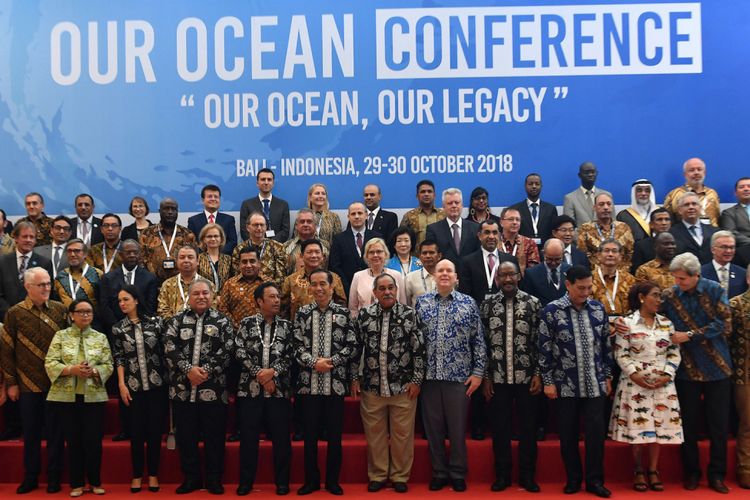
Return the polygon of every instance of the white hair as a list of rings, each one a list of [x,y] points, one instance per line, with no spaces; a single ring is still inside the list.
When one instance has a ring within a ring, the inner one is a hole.
[[[442,193],[442,200],[443,204],[444,204],[447,197],[450,196],[454,195],[458,195],[461,202],[462,203],[463,202],[462,193],[460,189],[456,188],[446,188]]]
[[[696,276],[700,274],[701,265],[699,259],[693,254],[689,252],[685,252],[674,257],[670,264],[669,269],[670,272],[679,271],[683,271],[691,276]]]

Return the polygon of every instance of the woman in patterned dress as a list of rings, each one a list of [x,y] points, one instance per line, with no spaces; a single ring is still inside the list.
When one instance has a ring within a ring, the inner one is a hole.
[[[652,282],[638,282],[631,288],[628,297],[629,306],[633,313],[623,318],[629,329],[628,333],[617,335],[615,342],[615,358],[622,371],[615,397],[609,428],[610,439],[631,444],[635,466],[634,473],[634,490],[645,491],[650,487],[653,491],[662,491],[663,487],[658,471],[660,444],[680,444],[683,440],[681,414],[674,381],[674,377],[681,359],[679,346],[672,343],[670,338],[674,331],[672,323],[665,317],[658,314],[662,301],[660,288]],[[648,446],[648,485],[642,465],[643,444]]]
[[[144,466],[144,445],[147,446],[146,457],[149,490],[155,492],[159,490],[158,474],[162,432],[167,404],[167,397],[164,371],[164,351],[162,341],[164,329],[162,320],[158,317],[152,317],[145,313],[138,289],[134,285],[126,284],[118,294],[118,304],[125,317],[112,327],[113,347],[113,355],[118,375],[120,396],[124,404],[130,408],[129,412],[131,435],[131,457],[132,469],[131,492],[141,491]]]
[[[220,225],[213,223],[209,223],[204,226],[200,232],[199,237],[200,247],[202,251],[198,257],[198,274],[202,276],[214,284],[214,288],[217,295],[219,294],[222,287],[226,280],[233,276],[232,256],[220,252],[226,243],[226,237],[223,229]],[[218,301],[218,295],[214,300]]]

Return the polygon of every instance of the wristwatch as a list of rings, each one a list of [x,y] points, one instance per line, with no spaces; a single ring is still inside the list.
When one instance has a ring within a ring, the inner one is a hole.
[[[692,339],[695,333],[694,331],[690,330],[686,332],[687,337],[690,339]]]

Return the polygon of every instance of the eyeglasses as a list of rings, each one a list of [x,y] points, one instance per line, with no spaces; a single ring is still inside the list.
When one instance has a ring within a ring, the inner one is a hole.
[[[522,220],[518,217],[507,217],[502,220],[506,221],[515,222],[519,222]]]
[[[54,225],[52,227],[53,230],[65,232],[68,232],[72,229],[68,226]]]
[[[111,224],[101,224],[101,227],[104,229],[112,229],[119,228],[120,226],[119,224],[113,223]]]
[[[83,253],[83,249],[75,248],[67,248],[66,251],[68,253],[78,254],[79,253]]]
[[[91,316],[93,315],[93,311],[91,310],[74,310],[73,313],[78,314],[82,316]]]
[[[575,230],[575,228],[563,228],[561,227],[557,229],[558,232],[563,233],[573,233]]]
[[[728,245],[719,245],[714,248],[717,248],[723,251],[732,251],[736,250],[736,246]]]
[[[29,283],[29,285],[34,286],[41,288],[50,288],[52,287],[52,283],[50,282],[43,282],[41,283]]]

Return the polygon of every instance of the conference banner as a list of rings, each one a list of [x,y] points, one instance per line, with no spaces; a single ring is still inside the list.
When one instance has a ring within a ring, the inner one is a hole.
[[[381,186],[386,208],[408,208],[415,205],[415,182],[432,178],[437,188],[458,187],[467,193],[477,186],[488,188],[492,206],[506,205],[523,198],[523,178],[536,171],[544,178],[543,198],[560,205],[564,194],[578,187],[577,165],[590,160],[600,168],[598,185],[613,192],[617,204],[629,204],[631,181],[645,177],[653,181],[659,199],[682,181],[682,162],[696,155],[708,163],[706,184],[718,190],[723,202],[733,202],[733,183],[745,170],[750,102],[743,84],[750,80],[750,53],[745,35],[750,31],[750,1],[556,1],[277,0],[273,1],[1,0],[0,9],[0,205],[10,215],[24,214],[23,194],[37,190],[45,196],[47,214],[70,213],[76,193],[93,193],[97,212],[126,212],[131,197],[141,194],[155,207],[163,197],[175,197],[184,213],[200,210],[200,188],[209,183],[222,187],[222,210],[237,211],[243,199],[256,194],[255,175],[260,167],[274,170],[277,196],[288,200],[293,210],[304,206],[309,185],[324,182],[333,209],[344,209],[370,182]]]

